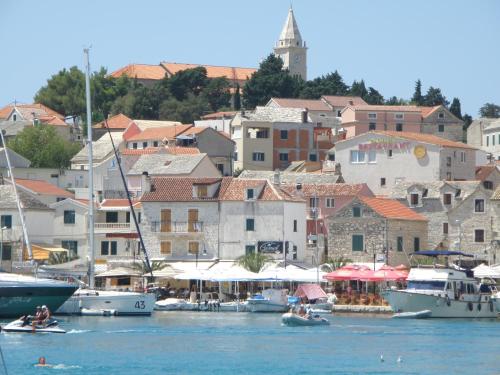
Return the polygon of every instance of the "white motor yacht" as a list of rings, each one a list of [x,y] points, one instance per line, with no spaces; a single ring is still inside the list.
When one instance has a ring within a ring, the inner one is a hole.
[[[451,267],[434,265],[410,269],[407,281],[407,287],[403,289],[392,289],[382,292],[382,296],[386,299],[395,313],[416,313],[429,310],[428,317],[435,318],[494,318],[498,313],[490,286],[482,285],[473,277],[472,271]],[[459,252],[447,251],[421,251],[419,255],[435,256],[468,255]]]
[[[253,296],[247,300],[247,307],[248,311],[253,312],[284,312],[288,310],[288,298],[286,290],[272,289],[265,289],[262,293]]]

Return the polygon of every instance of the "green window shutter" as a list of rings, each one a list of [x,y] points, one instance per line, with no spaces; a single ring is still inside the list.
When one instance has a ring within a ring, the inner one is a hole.
[[[364,240],[363,235],[353,235],[352,238],[352,251],[363,251],[364,249]]]

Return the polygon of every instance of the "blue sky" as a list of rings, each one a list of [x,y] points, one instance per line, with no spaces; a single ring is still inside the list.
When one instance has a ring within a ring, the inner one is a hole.
[[[0,106],[14,101],[31,102],[35,93],[51,75],[63,68],[75,65],[83,67],[82,47],[92,44],[91,61],[93,70],[103,65],[111,71],[133,62],[154,64],[165,61],[254,67],[271,52],[287,15],[290,0],[258,0],[246,1],[226,0],[200,1],[56,0],[33,1],[19,0],[1,0],[0,42],[4,49],[0,61]],[[348,85],[354,80],[363,78],[367,84],[379,90],[385,96],[411,97],[416,79],[421,78],[425,91],[430,85],[440,87],[449,100],[456,96],[461,99],[463,111],[476,117],[479,107],[486,102],[500,103],[500,1],[490,0],[475,1],[447,0],[434,1],[376,0],[340,0],[320,1],[294,0],[293,7],[301,33],[308,46],[308,73],[309,79],[338,69]]]

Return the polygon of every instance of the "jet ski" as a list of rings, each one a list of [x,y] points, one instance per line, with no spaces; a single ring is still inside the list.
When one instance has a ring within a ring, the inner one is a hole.
[[[48,324],[40,325],[36,325],[34,331],[30,320],[25,321],[21,319],[18,319],[1,327],[1,330],[5,332],[35,333],[66,333],[66,331],[62,329],[58,326],[58,321],[54,319],[49,319]]]
[[[317,315],[307,318],[294,313],[286,313],[282,315],[282,324],[289,326],[309,326],[326,325],[330,324],[328,320]]]

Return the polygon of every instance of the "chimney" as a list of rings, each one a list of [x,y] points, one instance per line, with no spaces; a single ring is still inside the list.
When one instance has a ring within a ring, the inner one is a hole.
[[[279,169],[276,169],[273,175],[273,184],[278,185],[280,184],[281,180],[280,176],[280,172]]]
[[[150,192],[154,191],[154,185],[151,184],[151,178],[146,170],[142,174],[141,187],[142,185],[142,193]]]
[[[352,105],[350,106],[354,105],[353,100],[349,100],[349,105]]]
[[[302,118],[301,117],[302,123],[307,123],[308,121],[308,109],[306,108],[301,112]]]

